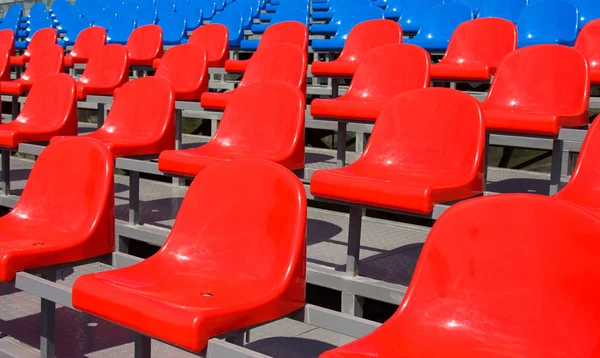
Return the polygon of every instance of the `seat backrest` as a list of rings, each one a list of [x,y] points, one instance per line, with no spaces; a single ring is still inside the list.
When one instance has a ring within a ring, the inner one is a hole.
[[[136,79],[128,82],[114,92],[114,101],[104,124],[98,131],[103,131],[121,136],[133,135],[138,138],[141,134],[151,140],[162,136],[165,131],[174,129],[174,93],[170,83],[166,79],[150,76]],[[139,128],[144,128],[142,133]]]
[[[429,86],[430,80],[430,57],[427,51],[418,46],[406,44],[392,44],[377,47],[368,52],[362,59],[356,70],[349,88],[344,97],[353,98],[363,101],[388,101],[398,94],[408,91]]]
[[[221,11],[224,9],[225,5],[225,0],[215,0],[215,10],[220,12]]]
[[[257,51],[262,48],[269,47],[275,44],[282,43],[288,43],[293,44],[303,49],[307,50],[308,46],[308,30],[306,26],[299,22],[295,21],[286,21],[271,25],[267,28],[262,36],[258,46]]]
[[[102,27],[107,31],[111,30],[111,26],[117,25],[118,27],[118,23],[113,23],[117,16],[116,12],[112,10],[103,10],[95,14],[93,18],[93,22],[94,26],[98,26]]]
[[[233,10],[228,10],[215,14],[211,21],[211,24],[221,24],[227,27],[228,31],[229,43],[230,46],[235,46],[239,44],[244,35],[243,18],[240,12]]]
[[[183,12],[186,18],[186,25],[188,30],[192,30],[197,28],[202,25],[202,5],[194,3],[186,4]]]
[[[288,153],[296,153],[295,149],[301,146],[301,154],[304,155],[304,131],[305,97],[298,88],[287,83],[279,81],[266,81],[237,88],[224,111],[219,127],[208,145],[217,146],[225,153],[231,152],[247,154],[257,156],[284,156]],[[299,159],[303,161],[303,157]]]
[[[454,205],[438,219],[426,240],[407,292],[396,314],[379,329],[407,344],[389,344],[387,349],[377,349],[378,354],[402,354],[398,347],[416,347],[409,343],[421,339],[425,331],[430,340],[443,343],[438,346],[426,344],[410,353],[425,356],[443,356],[455,344],[457,356],[477,356],[484,352],[493,352],[497,356],[542,357],[596,357],[598,338],[593,334],[574,334],[578,332],[596,332],[600,330],[600,292],[592,283],[600,278],[600,268],[597,264],[597,253],[600,248],[600,222],[594,216],[575,206],[555,199],[536,195],[508,194],[489,196],[465,201]]]
[[[171,14],[160,17],[157,24],[162,28],[163,34],[163,41],[166,43],[173,42],[177,42],[181,40],[187,32],[186,27],[186,18],[184,14],[176,12]]]
[[[202,1],[197,2],[202,8],[202,18],[203,20],[207,20],[211,19],[214,15],[216,10],[216,3],[217,2],[208,0],[208,1],[204,0],[200,0]],[[192,0],[191,4],[192,3],[197,3]]]
[[[485,126],[479,102],[467,94],[454,90],[442,88],[425,88],[405,92],[390,100],[375,122],[373,131],[363,155],[356,163],[374,163],[408,175],[430,175],[446,183],[451,182],[462,183],[474,180],[482,170],[485,141]]]
[[[157,23],[158,15],[155,7],[151,6],[145,7],[140,7],[136,14],[136,23],[138,27],[146,25],[155,24]]]
[[[579,28],[581,28],[590,21],[596,19],[600,18],[600,2],[593,0],[575,0],[574,3],[577,7],[579,16]]]
[[[210,23],[202,26],[193,31],[189,39],[189,44],[199,45],[205,49],[207,58],[209,65],[222,67],[229,55],[228,29],[225,25]]]
[[[348,36],[342,51],[339,57],[340,60],[351,61],[360,61],[370,50],[379,46],[390,44],[397,44],[402,42],[402,28],[396,21],[378,19],[362,22],[353,27]]]
[[[81,18],[77,18],[72,20],[67,29],[65,35],[61,39],[63,43],[68,43],[74,45],[74,44],[81,33],[85,30],[92,27],[92,23],[90,19],[85,18]],[[106,32],[102,27],[96,27],[101,29]]]
[[[414,23],[419,24],[421,23],[423,17],[431,7],[442,4],[444,0],[422,0],[418,1],[410,1],[404,4],[398,22],[403,26],[406,24],[410,24]]]
[[[493,17],[502,18],[510,21],[514,23],[517,23],[522,11],[527,4],[527,0],[483,0],[479,13],[478,17],[481,18]]]
[[[455,29],[462,23],[473,19],[473,15],[472,11],[467,5],[459,3],[447,3],[431,7],[421,19],[421,25],[416,37],[428,41],[436,41],[436,40],[448,42]]]
[[[29,17],[48,16],[48,11],[44,2],[36,2],[31,8],[29,12]]]
[[[15,120],[16,122],[25,123],[40,129],[56,130],[59,128],[69,129],[69,133],[77,133],[77,109],[76,84],[74,79],[70,76],[66,74],[61,73],[49,75],[36,81],[31,88],[19,116]]]
[[[600,66],[600,43],[598,39],[600,35],[600,18],[589,22],[581,29],[575,43],[574,48],[583,54],[587,60],[590,68],[596,68]]]
[[[277,291],[286,286],[292,281],[297,290],[304,290],[306,286],[302,282],[304,276],[306,249],[306,199],[304,190],[298,178],[285,168],[272,162],[256,159],[244,159],[207,167],[193,181],[186,194],[170,234],[159,254],[164,253],[185,257],[193,272],[195,265],[200,265],[205,273],[223,274],[223,263],[231,261],[225,270],[233,272],[239,280],[269,283],[269,289]],[[287,297],[304,297],[304,292],[288,292]],[[244,230],[234,229],[231,221],[244,225]]]
[[[342,11],[340,11],[339,24],[338,30],[332,38],[339,39],[346,39],[349,33],[356,25],[366,21],[377,19],[383,19],[383,10],[375,6],[368,6],[364,7],[360,7]]]
[[[225,7],[227,11],[238,11],[242,16],[244,29],[251,25],[252,19],[252,6],[249,0],[238,0]]]
[[[555,43],[559,40],[575,41],[578,31],[578,14],[577,7],[569,1],[558,0],[532,2],[524,8],[517,23],[518,34],[519,38],[519,46],[525,45],[539,37],[547,41],[551,40]]]
[[[338,1],[336,1],[331,3],[331,6],[329,11],[346,10],[356,8],[358,7],[371,6],[371,0],[346,0],[342,2]]]
[[[516,49],[517,43],[517,33],[516,26],[508,20],[500,18],[482,18],[464,22],[456,27],[450,40],[446,54],[441,62],[444,63],[455,63],[465,65],[484,65],[492,67],[497,67],[505,56]]]
[[[44,19],[37,20],[31,23],[28,28],[29,33],[28,34],[25,40],[29,42],[33,39],[32,38],[37,32],[48,29],[53,29],[53,25],[54,25],[52,20],[48,18],[42,18]]]
[[[106,43],[106,39],[107,35],[105,29],[101,27],[92,27],[84,30],[80,33],[76,40],[70,53],[71,56],[75,56],[89,59],[97,51],[103,47]]]
[[[591,125],[586,135],[573,173],[569,181],[565,187],[556,194],[556,197],[566,200],[583,207],[592,210],[596,215],[600,214],[600,168],[597,164],[600,159],[600,121],[594,121]]]
[[[86,84],[96,86],[98,85],[110,87],[117,87],[128,81],[129,77],[128,51],[125,46],[117,44],[109,44],[101,48],[92,55],[89,60],[81,77],[78,82],[85,85]]]
[[[444,0],[444,3],[456,3],[463,4],[469,7],[472,11],[472,12],[475,16],[478,14],[482,4],[483,0]]]
[[[107,42],[111,42],[126,43],[129,37],[133,31],[136,27],[135,17],[130,17],[114,18],[111,22],[108,27],[107,38]]]
[[[200,46],[193,44],[186,44],[173,47],[165,52],[155,73],[155,77],[164,78],[170,82],[175,92],[178,100],[186,99],[184,100],[200,99],[201,94],[208,90],[208,67],[206,57],[206,51]],[[183,92],[183,97],[177,96]]]
[[[163,31],[159,25],[145,25],[144,26],[138,27],[133,30],[127,41],[126,46],[130,57],[138,59],[153,59],[158,57],[163,52]]]
[[[246,86],[251,84],[268,80],[287,82],[305,93],[306,89],[307,54],[303,49],[296,45],[289,43],[279,43],[271,46],[263,48],[260,52],[256,52],[249,61],[247,68],[240,82],[240,87]]]
[[[15,39],[15,34],[12,30],[6,29],[2,30],[0,30],[0,45],[4,45],[7,49],[9,53],[10,56],[14,55],[15,49],[14,41]]]
[[[36,81],[41,78],[51,74],[56,74],[62,72],[63,64],[64,50],[59,45],[53,44],[37,48],[31,51],[31,56],[30,61],[25,70],[21,78],[28,81]]]
[[[269,27],[282,22],[286,22],[293,21],[298,22],[304,25],[304,26],[308,26],[309,18],[308,12],[304,9],[291,7],[290,8],[280,9],[276,11],[269,23]]]
[[[508,54],[501,63],[492,82],[488,95],[483,104],[484,109],[546,113],[567,114],[586,113],[588,105],[590,82],[587,62],[582,54],[572,48],[559,45],[537,45],[516,50]]]
[[[56,44],[58,35],[55,29],[51,28],[45,28],[39,30],[33,34],[25,52],[25,56],[31,56],[31,52],[38,48],[54,44]]]
[[[105,225],[114,233],[114,165],[110,152],[99,141],[78,137],[71,137],[51,144],[42,151],[34,164],[22,194],[11,214],[15,214],[27,219],[50,223],[59,230],[79,233],[82,237],[98,226]],[[107,245],[104,243],[93,243],[93,245]]]
[[[174,12],[175,12],[175,4],[174,4],[170,1],[157,1],[156,5],[159,21],[162,16],[168,16]]]

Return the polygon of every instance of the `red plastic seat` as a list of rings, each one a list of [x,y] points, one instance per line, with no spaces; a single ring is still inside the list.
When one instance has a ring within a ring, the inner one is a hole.
[[[400,44],[378,46],[363,57],[358,67],[347,92],[338,98],[332,99],[314,99],[311,104],[311,115],[316,118],[330,118],[361,121],[374,121],[390,100],[397,95],[410,90],[428,87],[430,82],[429,70],[430,66],[430,57],[427,51],[415,45]]]
[[[82,260],[110,253],[114,250],[115,233],[114,228],[114,183],[113,162],[109,152],[99,143],[93,140],[74,137],[49,146],[44,149],[35,163],[21,197],[12,211],[0,219],[0,281],[7,282],[14,280],[17,271]]]
[[[364,154],[355,162],[343,168],[317,171],[312,175],[310,190],[315,197],[327,198],[369,206],[427,214],[431,213],[435,204],[467,198],[483,192],[483,157],[485,142],[485,129],[479,103],[473,97],[458,91],[442,88],[429,88],[411,91],[396,97],[390,102],[378,117]]]
[[[6,94],[21,95],[30,89],[33,84],[39,79],[49,75],[61,73],[63,68],[63,49],[58,45],[50,45],[34,49],[31,58],[22,76],[16,80],[10,81],[4,81],[0,82],[0,92]]]
[[[0,46],[2,45],[6,46],[8,50],[9,56],[13,56],[15,52],[15,35],[13,31],[8,29],[4,29],[6,30],[0,30]]]
[[[262,48],[269,47],[275,44],[282,43],[289,43],[294,44],[307,51],[308,41],[308,30],[304,24],[294,21],[285,21],[269,26],[261,37],[259,44],[256,51],[258,51]],[[227,72],[242,73],[246,70],[250,59],[245,60],[227,60],[224,65]]]
[[[304,169],[304,112],[305,104],[304,95],[294,86],[287,83],[275,81],[266,81],[238,88],[232,97],[230,103],[224,112],[217,132],[208,143],[197,148],[185,150],[165,151],[159,156],[158,167],[161,171],[184,176],[194,176],[210,165],[237,159],[252,158],[266,159],[282,165],[291,170]]]
[[[57,40],[57,33],[55,29],[51,28],[46,28],[38,30],[34,33],[28,46],[26,50],[21,55],[17,56],[10,56],[10,64],[14,66],[23,66],[30,61],[32,53],[35,49],[40,48],[51,45],[56,44]]]
[[[509,53],[515,50],[517,45],[517,33],[516,26],[511,21],[498,18],[483,18],[462,22],[452,34],[445,57],[438,63],[431,65],[431,79],[461,80],[468,81],[489,81],[504,57]]]
[[[139,27],[133,30],[126,43],[126,47],[129,52],[129,60],[131,65],[138,66],[152,66],[154,60],[162,55],[163,51],[163,32],[161,26],[149,24]]]
[[[114,101],[104,124],[97,130],[81,137],[92,138],[104,143],[115,157],[146,155],[158,154],[164,150],[173,149],[175,141],[174,94],[169,82],[161,78],[149,77],[143,77],[128,82],[114,92]],[[51,142],[57,142],[64,138],[55,137]]]
[[[580,126],[588,123],[588,106],[590,87],[589,73],[586,58],[575,49],[559,45],[537,45],[516,50],[506,56],[498,69],[491,86],[489,93],[482,106],[485,113],[486,126],[488,130],[547,135],[557,135],[561,127]]]
[[[39,80],[33,85],[21,112],[13,121],[0,125],[0,146],[15,149],[21,142],[41,142],[50,141],[52,137],[59,135],[77,135],[77,106],[75,80],[67,74],[57,74],[48,76]]]
[[[107,34],[104,28],[97,26],[88,28],[82,31],[77,38],[72,49],[68,55],[64,57],[64,67],[72,67],[76,64],[82,63],[83,64],[87,63],[93,54],[100,49],[106,44],[106,38]]]
[[[600,46],[597,40],[600,35],[600,19],[596,19],[588,23],[582,28],[577,37],[574,48],[582,53],[586,57],[590,71],[590,80],[592,85],[600,85]]]
[[[72,298],[74,307],[142,333],[195,352],[203,350],[210,338],[223,333],[276,319],[303,307],[305,302],[306,218],[306,199],[303,186],[297,178],[285,168],[264,160],[239,160],[209,168],[198,175],[188,190],[167,241],[158,253],[138,264],[120,269],[82,276],[75,281]]]
[[[243,87],[255,83],[269,80],[286,82],[293,85],[304,93],[306,92],[307,54],[303,49],[296,45],[288,43],[279,43],[263,49],[266,51],[256,52],[248,66],[246,71],[237,88],[228,92],[222,93],[205,92],[201,97],[201,106],[205,108],[216,109],[224,109],[234,93]]]
[[[4,45],[0,44],[0,81],[10,81],[11,73],[10,61],[10,57],[9,53],[10,49]]]
[[[81,77],[77,82],[77,95],[79,99],[84,99],[89,95],[112,95],[115,89],[121,86],[129,80],[129,75],[128,52],[124,45],[113,44],[105,46],[97,51],[90,59]]]
[[[572,204],[543,196],[516,194],[506,194],[474,199],[454,205],[437,221],[425,242],[407,292],[395,314],[375,331],[358,340],[323,354],[320,358],[399,357],[483,357],[498,358],[515,357],[546,358],[598,356],[598,338],[596,334],[600,329],[600,292],[594,283],[600,276],[597,255],[600,249],[600,220]]]
[[[227,27],[221,24],[205,24],[194,30],[190,36],[188,43],[201,46],[206,52],[208,67],[219,68],[223,67],[229,56],[229,37]],[[155,59],[153,65],[154,68],[158,68],[161,59]]]
[[[200,46],[192,44],[174,46],[165,52],[155,73],[155,77],[163,78],[169,81],[173,88],[176,100],[199,100],[201,95],[208,90],[208,69],[205,50]]]
[[[402,28],[397,22],[389,20],[377,19],[379,20],[371,20],[360,23],[353,27],[349,33],[347,39],[340,55],[336,60],[328,62],[318,61],[314,61],[311,66],[311,73],[316,76],[343,77],[352,77],[357,69],[361,60],[370,50],[383,45],[392,44],[397,44],[402,42]]]
[[[582,146],[575,169],[567,185],[554,196],[573,203],[585,208],[600,217],[600,166],[597,166],[600,154],[600,123],[594,120],[588,131]]]

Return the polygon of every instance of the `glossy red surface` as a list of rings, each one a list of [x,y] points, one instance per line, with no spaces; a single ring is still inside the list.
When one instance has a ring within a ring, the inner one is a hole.
[[[114,185],[113,162],[109,152],[97,141],[74,137],[49,146],[43,150],[34,165],[22,194],[14,209],[8,214],[0,218],[0,281],[7,282],[13,280],[17,272],[22,270],[81,260],[113,252],[115,239],[114,224]]]
[[[477,100],[465,93],[445,88],[429,88],[410,91],[396,97],[388,104],[377,119],[373,131],[363,155],[355,162],[343,168],[316,171],[311,178],[310,192],[316,197],[327,198],[364,205],[427,214],[431,212],[434,204],[467,198],[482,192],[483,180],[483,155],[485,144],[485,130],[480,106]]]
[[[72,49],[67,56],[64,57],[64,67],[73,67],[74,64],[79,63],[87,63],[89,59],[92,55],[106,44],[106,29],[96,26],[95,27],[91,27],[84,30],[78,36]]]
[[[335,99],[316,99],[312,101],[310,110],[313,117],[318,118],[329,118],[362,121],[374,121],[392,98],[399,94],[415,89],[428,87],[430,80],[429,72],[430,64],[430,56],[425,50],[418,46],[405,44],[393,44],[380,46],[368,52],[361,61],[358,67],[347,92]]]
[[[177,151],[165,151],[159,156],[158,167],[161,171],[184,176],[194,176],[211,165],[236,159],[253,158],[267,159],[282,165],[291,170],[304,169],[304,135],[305,97],[296,87],[284,82],[266,81],[242,87],[236,90],[223,114],[217,131],[209,142],[197,148]]]
[[[270,162],[261,160],[240,160],[208,168],[195,178],[184,199],[168,239],[158,253],[138,264],[125,268],[82,276],[75,281],[72,298],[74,307],[148,335],[197,353],[206,347],[208,339],[223,333],[278,318],[304,306],[305,300],[306,220],[306,196],[301,182],[285,168]]]
[[[483,18],[467,21],[459,25],[453,33],[445,56],[440,62],[431,66],[431,78],[436,79],[445,79],[471,81],[489,81],[502,60],[507,54],[515,50],[517,45],[517,30],[515,25],[510,21],[498,18]]]
[[[0,125],[0,146],[16,149],[21,142],[43,142],[50,141],[52,137],[59,135],[77,135],[77,103],[75,81],[72,77],[66,74],[54,74],[38,80],[32,87],[20,113],[14,120]]]
[[[397,44],[402,42],[402,28],[396,21],[379,19],[362,22],[353,27],[348,35],[343,49],[338,58],[331,62],[314,61],[311,66],[311,73],[316,76],[331,76],[352,77],[357,69],[360,62],[370,50],[382,45],[393,44]]]
[[[587,59],[590,72],[590,80],[593,85],[600,85],[600,45],[598,41],[600,34],[600,19],[596,19],[588,23],[582,28],[577,37],[574,48],[582,53]]]
[[[185,44],[176,46],[166,51],[155,73],[155,77],[167,79],[170,82],[174,91],[176,100],[199,100],[201,95],[208,89],[208,68],[206,58],[206,53],[202,47],[194,44]]]
[[[161,78],[149,77],[143,77],[128,82],[116,90],[114,96],[114,101],[103,126],[94,132],[81,136],[88,138],[93,138],[103,143],[115,157],[157,154],[164,150],[173,149],[175,141],[174,99],[174,93],[169,82]],[[62,138],[55,137],[52,142],[59,142]]]
[[[112,95],[115,89],[121,86],[129,80],[129,71],[128,52],[125,46],[115,44],[111,44],[103,47],[97,51],[91,56],[81,77],[77,82],[77,95],[79,99],[84,99],[89,95]]]
[[[370,334],[356,341],[323,354],[320,358],[397,357],[511,357],[548,358],[569,357],[578,358],[598,356],[598,332],[600,328],[599,290],[592,283],[600,277],[597,255],[600,243],[600,220],[572,204],[543,196],[520,194],[507,194],[474,199],[454,205],[437,221],[426,240],[406,295],[394,316]]]
[[[207,55],[208,67],[223,67],[226,61],[229,57],[229,39],[227,27],[221,24],[207,24],[201,26],[192,32],[188,43],[198,45],[204,48]]]
[[[519,49],[507,55],[500,65],[494,78],[488,95],[482,105],[485,115],[486,125],[488,130],[546,135],[557,135],[561,127],[580,126],[588,123],[588,107],[590,84],[588,66],[584,56],[572,48],[560,45],[537,45]]]
[[[30,61],[32,53],[36,49],[44,47],[49,45],[56,44],[58,35],[55,29],[51,28],[45,28],[39,30],[34,33],[28,45],[26,50],[21,55],[17,56],[11,56],[10,60],[11,66],[23,66]]]
[[[15,51],[15,44],[14,46],[15,38],[14,31],[7,29],[3,30],[0,30],[0,45],[3,45],[7,47],[9,52],[9,56],[10,56],[14,55]]]
[[[20,95],[29,90],[34,83],[39,79],[49,75],[61,73],[63,68],[63,58],[64,50],[58,45],[49,45],[33,50],[31,58],[22,76],[16,80],[0,82],[0,92],[7,94]]]
[[[582,146],[575,169],[567,185],[554,196],[573,203],[585,208],[595,214],[600,216],[600,168],[597,161],[600,154],[600,123],[594,120],[588,131]]]
[[[296,45],[288,43],[279,43],[264,48],[265,51],[256,52],[253,56],[237,88],[233,90],[223,93],[206,92],[201,97],[201,106],[205,108],[216,109],[224,109],[236,91],[245,86],[255,83],[266,81],[282,81],[293,85],[306,94],[307,54],[303,49]]]
[[[269,26],[262,35],[256,51],[258,51],[262,48],[267,48],[275,44],[282,43],[289,43],[294,44],[308,51],[308,30],[304,24],[294,21],[286,21]],[[246,60],[226,60],[224,67],[227,72],[244,73],[251,59]]]
[[[157,25],[144,25],[133,30],[127,41],[126,46],[129,53],[129,59],[130,65],[139,66],[152,66],[154,60],[162,55],[163,51],[163,32],[161,27]]]
[[[5,46],[1,44],[0,45],[0,81],[9,81],[11,76],[10,56],[9,53],[10,49]]]

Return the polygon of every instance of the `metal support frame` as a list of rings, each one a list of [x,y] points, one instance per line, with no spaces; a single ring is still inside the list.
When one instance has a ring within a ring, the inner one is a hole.
[[[365,214],[365,208],[358,206],[350,206],[347,254],[346,273],[350,276],[355,277],[359,275],[360,247],[362,223],[362,219]],[[353,316],[362,317],[364,299],[351,292],[343,291],[342,294],[342,312],[353,315]]]
[[[6,196],[10,195],[10,163],[11,151],[7,149],[1,149],[1,161],[2,161],[1,165],[2,173],[1,177],[2,183],[2,196]]]
[[[106,116],[106,107],[105,103],[98,102],[97,104],[98,108],[97,113],[97,124],[98,128],[102,127],[102,126],[104,123]]]
[[[20,112],[20,109],[19,96],[12,96],[11,105],[11,113],[13,121],[15,119],[16,119]]]
[[[337,134],[337,163],[338,167],[344,167],[346,164],[346,154],[347,132],[347,122],[341,120],[337,122],[338,127]]]
[[[141,334],[137,334],[135,339],[134,346],[134,358],[151,358],[151,341],[150,337]]]
[[[55,309],[56,303],[43,297],[41,299],[41,326],[40,349],[42,358],[55,358]],[[47,272],[41,274],[42,278],[51,282],[55,282],[56,276],[56,271],[50,270]]]
[[[129,223],[136,226],[139,222],[139,183],[140,185],[139,176],[139,172],[135,171],[130,171],[129,174]]]
[[[182,136],[183,118],[183,109],[176,109],[175,112],[175,150],[181,150],[182,148],[183,140]],[[185,186],[185,179],[177,177],[173,177],[172,181],[174,185],[179,186]]]
[[[557,193],[560,189],[561,179],[561,175],[563,171],[563,165],[565,153],[568,158],[568,153],[568,152],[563,151],[563,140],[554,137],[552,152],[551,174],[550,181],[549,191],[549,195],[553,195]],[[568,165],[568,159],[566,161]]]

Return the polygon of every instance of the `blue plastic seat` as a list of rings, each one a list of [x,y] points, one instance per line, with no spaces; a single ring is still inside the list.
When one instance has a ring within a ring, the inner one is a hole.
[[[113,23],[117,17],[117,13],[115,11],[109,10],[103,10],[96,14],[93,18],[93,25],[102,27],[106,30],[108,31]]]
[[[251,31],[256,34],[261,34],[271,25],[286,21],[296,21],[301,23],[308,27],[309,17],[308,12],[303,9],[287,8],[285,9],[277,10],[272,20],[267,24],[253,24],[251,27]],[[254,47],[255,50],[256,48],[255,46],[250,46],[250,48],[242,48],[250,50]],[[256,40],[256,47],[257,46],[258,40]],[[255,40],[247,40],[250,41],[255,41]]]
[[[225,4],[225,0],[215,0],[215,9],[216,13],[218,10],[219,12],[224,10]]]
[[[328,11],[331,7],[333,4],[333,0],[328,0],[318,3],[313,3],[312,8],[313,12],[322,11]]]
[[[524,8],[517,23],[518,37],[518,46],[522,47],[539,44],[560,44],[569,46],[573,46],[578,32],[578,14],[577,7],[571,2],[559,0],[545,0],[530,4]]]
[[[384,16],[386,19],[395,20],[397,21],[400,17],[402,13],[402,11],[411,0],[387,0],[387,5],[384,12]]]
[[[578,9],[579,15],[579,28],[581,28],[590,21],[595,19],[600,18],[600,1],[596,0],[572,0],[576,5]]]
[[[471,8],[464,4],[456,3],[447,3],[431,7],[423,18],[419,32],[413,38],[403,40],[403,42],[419,46],[429,51],[441,51],[445,52],[453,32],[457,26],[466,21],[473,19],[473,14]]]
[[[135,18],[131,17],[126,17],[116,18],[112,20],[108,27],[107,32],[107,44],[118,44],[125,45],[131,33],[136,27]]]
[[[153,7],[155,4],[154,0],[135,0],[139,8],[146,7]]]
[[[190,4],[186,4],[182,11],[177,10],[177,12],[184,14],[186,18],[186,31],[192,31],[202,25],[202,21],[203,17],[202,12],[202,6],[198,4],[188,3]]]
[[[180,12],[185,11],[186,6],[189,4],[188,0],[171,0],[172,3],[175,4],[175,10],[176,12]]]
[[[341,13],[336,13],[336,17],[340,16],[338,28],[333,37],[329,39],[316,39],[312,40],[312,49],[315,51],[341,51],[345,43],[348,34],[355,25],[362,22],[375,19],[383,19],[383,12],[379,7],[371,6],[355,8]],[[313,24],[311,30],[312,33],[317,24]],[[331,24],[325,24],[324,27]]]
[[[130,16],[133,14],[137,13],[138,7],[137,3],[128,1],[129,2],[122,3],[117,7],[114,9],[116,10],[118,14],[125,14],[126,16]]]
[[[372,6],[372,0],[346,0],[343,2],[337,1],[333,2],[329,10],[325,11],[313,12],[312,19],[318,21],[328,21],[332,19],[338,10],[345,11],[349,9],[360,7],[368,6]]]
[[[466,5],[472,10],[473,16],[477,17],[479,12],[482,5],[482,0],[444,0],[444,3],[457,3]]]
[[[186,27],[186,16],[182,13],[176,12],[158,19],[158,25],[162,28],[163,32],[163,45],[176,45],[181,44],[183,39],[187,32]]]
[[[234,47],[239,47],[244,37],[243,20],[242,15],[238,11],[232,10],[228,10],[218,13],[212,18],[211,23],[217,24],[221,24],[227,27],[229,36],[229,46]]]
[[[478,16],[479,18],[496,17],[505,19],[511,21],[516,24],[521,14],[523,9],[527,6],[527,0],[483,0]]]
[[[136,23],[138,27],[152,24],[156,24],[158,19],[158,14],[154,5],[149,7],[139,7],[136,14]]]
[[[281,4],[277,6],[277,8],[275,12],[260,13],[258,16],[261,22],[266,22],[271,21],[276,12],[279,11],[290,8],[297,9],[305,9],[309,13],[309,5],[308,1],[304,0],[283,0]]]
[[[8,10],[5,16],[1,19],[0,18],[0,23],[2,23],[7,17],[10,21],[14,21],[17,18],[19,22],[20,21],[23,15],[23,5],[20,3],[16,3],[18,4],[13,4]]]
[[[168,16],[174,12],[175,12],[175,4],[173,4],[170,0],[166,0],[160,1],[162,0],[157,0],[156,5],[156,7],[158,15],[158,19],[160,20],[161,16]]]
[[[32,17],[48,17],[49,15],[48,11],[44,2],[38,2],[33,5],[31,9],[30,8],[29,16],[23,16],[21,17],[22,21],[27,21]]]
[[[239,12],[243,18],[243,29],[250,29],[252,22],[252,6],[249,0],[238,0],[226,6],[225,10],[231,10]]]
[[[214,0],[191,0],[190,3],[193,4],[197,4],[201,6],[202,12],[202,20],[209,20],[214,16],[216,9],[216,1]]]
[[[17,49],[21,49],[26,48],[28,43],[31,39],[31,38],[38,30],[46,28],[53,28],[53,22],[50,17],[36,16],[30,18],[30,22],[25,30],[18,30],[18,37],[24,37],[27,39],[24,41],[17,41],[16,43]]]
[[[398,21],[402,28],[404,33],[413,33],[418,31],[420,27],[423,18],[427,13],[428,10],[434,6],[442,4],[444,2],[441,0],[421,0],[417,1],[408,1],[403,7]]]
[[[87,28],[91,27],[93,25],[90,21],[83,18],[78,18],[78,20],[72,22],[65,34],[59,41],[58,39],[58,44],[64,48],[67,46],[72,46],[75,42],[80,33]]]

